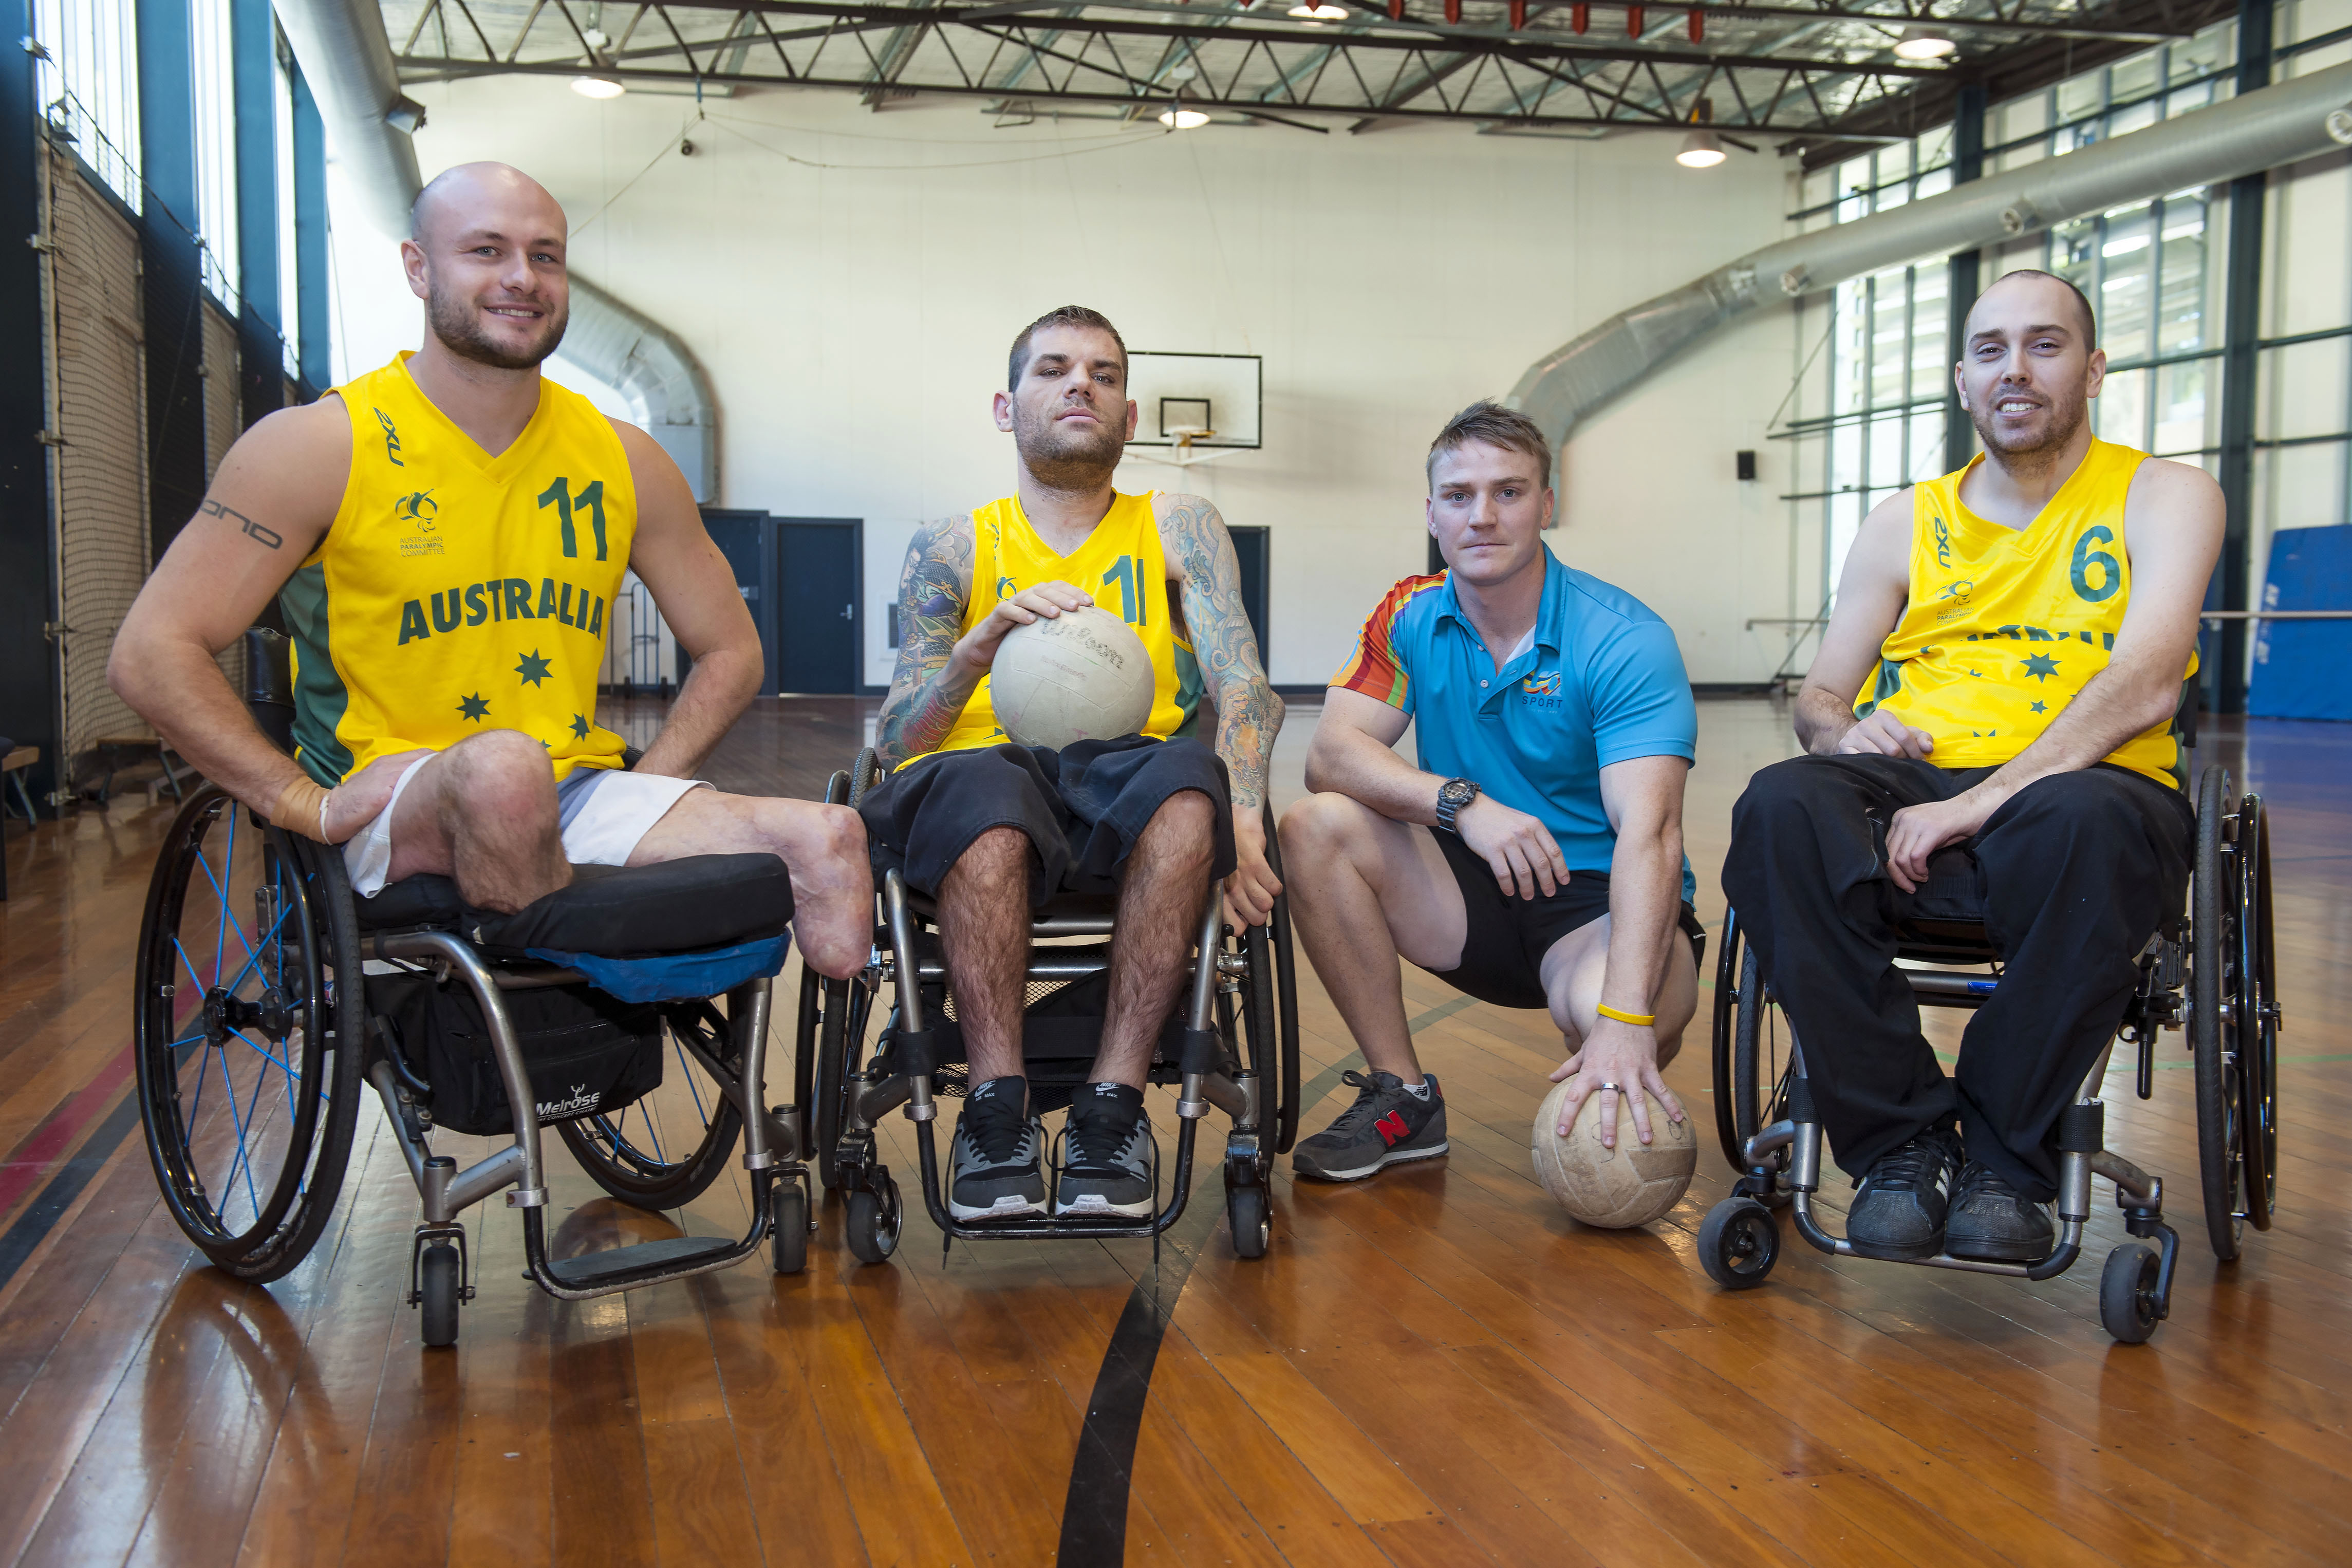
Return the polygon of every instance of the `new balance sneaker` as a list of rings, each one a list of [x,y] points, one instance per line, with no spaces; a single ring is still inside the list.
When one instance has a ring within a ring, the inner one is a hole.
[[[949,1208],[954,1218],[970,1220],[1014,1217],[1043,1212],[1046,1196],[1042,1169],[1042,1129],[1038,1119],[1026,1112],[1026,1079],[1015,1076],[992,1079],[972,1089],[958,1121],[952,1143]]]
[[[1341,1081],[1359,1089],[1357,1100],[1322,1131],[1297,1142],[1293,1152],[1294,1173],[1328,1181],[1352,1181],[1371,1175],[1389,1163],[1430,1158],[1448,1152],[1444,1096],[1433,1075],[1425,1076],[1426,1099],[1407,1089],[1398,1076],[1382,1070],[1365,1075],[1349,1069]]]
[[[1056,1217],[1115,1216],[1141,1217],[1154,1213],[1151,1136],[1140,1090],[1122,1084],[1104,1082],[1083,1086],[1073,1100],[1066,1120],[1063,1162],[1058,1176],[1054,1211]]]
[[[1989,1260],[2034,1262],[2048,1256],[2055,1245],[2055,1228],[2048,1206],[2030,1200],[1985,1165],[1971,1160],[1962,1169],[1954,1193],[1946,1235],[1946,1249],[1954,1257]]]
[[[1953,1179],[1960,1163],[1958,1140],[1948,1128],[1931,1128],[1882,1156],[1864,1175],[1848,1215],[1846,1237],[1858,1255],[1883,1259],[1914,1259],[1936,1256],[1945,1246],[1947,1213]]]

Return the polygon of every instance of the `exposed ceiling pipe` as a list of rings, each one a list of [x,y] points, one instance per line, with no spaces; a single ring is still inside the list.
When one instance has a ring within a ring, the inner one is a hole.
[[[1559,446],[1583,421],[1676,354],[1768,304],[1827,289],[1845,279],[1924,258],[1996,244],[2073,218],[2171,192],[2226,181],[2352,145],[2352,63],[2277,84],[2078,151],[1994,174],[1899,208],[1818,230],[1754,251],[1674,291],[1622,311],[1530,365],[1506,401],[1528,414]]]
[[[388,237],[406,237],[410,209],[422,183],[411,133],[424,123],[425,109],[402,94],[378,0],[276,0],[277,13],[320,110],[333,156],[342,165],[369,224]],[[620,391],[633,405],[645,426],[678,464],[699,502],[717,499],[719,425],[716,396],[708,376],[680,338],[574,272],[571,279],[571,317],[562,351],[565,358]]]

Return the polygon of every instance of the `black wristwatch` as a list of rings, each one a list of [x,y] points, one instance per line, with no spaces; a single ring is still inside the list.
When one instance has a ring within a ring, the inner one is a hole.
[[[1458,835],[1456,817],[1459,811],[1469,805],[1480,794],[1480,785],[1474,781],[1465,778],[1454,778],[1442,784],[1438,793],[1436,810],[1437,825],[1445,830]]]

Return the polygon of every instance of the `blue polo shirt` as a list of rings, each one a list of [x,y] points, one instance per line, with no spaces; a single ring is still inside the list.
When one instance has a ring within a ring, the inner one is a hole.
[[[1558,842],[1570,871],[1609,871],[1616,841],[1599,789],[1600,767],[1654,754],[1695,759],[1696,708],[1672,629],[1632,595],[1561,563],[1547,552],[1546,578],[1532,641],[1497,670],[1456,596],[1449,574],[1406,578],[1391,590],[1365,623],[1356,651],[1328,684],[1375,696],[1414,718],[1420,768],[1444,777],[1468,777],[1503,804],[1540,818]],[[1684,898],[1692,900],[1696,887],[1685,858]]]

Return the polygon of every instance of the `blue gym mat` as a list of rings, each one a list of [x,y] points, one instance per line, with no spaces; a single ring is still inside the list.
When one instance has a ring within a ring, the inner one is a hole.
[[[2248,695],[2248,712],[2254,716],[2352,721],[2352,620],[2257,622],[2253,669]],[[2283,610],[2352,610],[2352,525],[2279,531],[2274,536],[2261,607]]]

